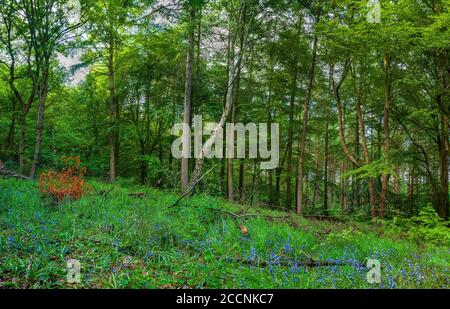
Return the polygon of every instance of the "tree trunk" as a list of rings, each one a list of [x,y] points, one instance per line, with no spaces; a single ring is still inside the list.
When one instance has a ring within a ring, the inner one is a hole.
[[[238,187],[239,193],[239,201],[242,201],[244,197],[244,185],[245,178],[244,159],[240,159],[239,170],[239,183]]]
[[[414,202],[414,187],[415,169],[414,164],[411,164],[409,168],[409,185],[408,190],[409,214],[411,218],[413,216]]]
[[[117,124],[117,111],[115,91],[115,81],[114,58],[114,43],[111,38],[111,41],[109,42],[108,55],[108,75],[109,97],[109,156],[109,165],[110,169],[109,174],[109,179],[110,183],[115,182],[116,176],[116,154],[117,154],[116,150],[117,144],[116,146],[117,138],[116,140]]]
[[[384,90],[385,94],[384,99],[384,110],[383,123],[384,139],[383,152],[386,159],[390,149],[390,140],[389,133],[390,135],[389,124],[389,113],[390,105],[392,97],[392,72],[390,55],[385,54],[384,59],[384,73],[385,77],[384,86]],[[380,196],[379,217],[383,218],[385,210],[386,204],[389,176],[386,172],[381,176],[382,184]]]
[[[315,207],[319,194],[319,181],[318,183],[319,175],[320,164],[319,155],[319,148],[317,143],[316,145],[314,147],[314,154],[316,166],[315,164],[315,169],[314,176],[315,174],[314,184],[313,195],[312,206]],[[318,143],[319,141],[316,142]]]
[[[8,147],[9,148],[13,146],[14,142],[15,131],[16,125],[16,109],[17,101],[15,97],[13,96],[11,97],[12,103],[12,112],[11,121],[7,137],[6,143]]]
[[[323,167],[324,178],[323,182],[324,186],[323,201],[323,206],[325,213],[328,213],[328,171],[328,167],[329,155],[328,151],[329,145],[329,118],[330,110],[329,105],[326,106],[325,125],[325,130],[324,135],[325,133],[324,152],[324,169]],[[330,84],[330,90],[331,88],[331,82]]]
[[[295,101],[297,89],[298,71],[296,68],[293,80],[292,85],[291,95],[289,105],[289,114],[288,133],[287,148],[288,146],[287,163],[287,169],[286,192],[286,202],[285,206],[287,210],[292,210],[292,191],[291,187],[292,181],[292,174],[293,166],[292,162],[293,160],[292,156],[293,140],[294,120],[295,106]]]
[[[20,127],[18,151],[19,157],[19,173],[24,174],[24,165],[25,145],[25,116],[22,114],[19,119],[19,127]]]
[[[360,209],[361,204],[360,189],[360,183],[359,179],[355,176],[352,177],[352,182],[354,186],[354,192],[355,196],[354,200],[357,209]],[[356,116],[355,133],[355,153],[356,159],[357,157],[359,161],[360,147],[360,136],[359,138],[360,133],[358,123],[358,116]],[[357,169],[358,167],[357,166],[353,164],[353,169]],[[352,204],[352,206],[350,210],[353,211],[355,207]],[[353,200],[352,203],[353,204]]]
[[[40,162],[43,129],[44,129],[45,110],[45,106],[48,93],[49,64],[47,59],[43,73],[42,80],[40,84],[39,91],[39,102],[37,120],[37,125],[35,135],[35,147],[34,156],[33,160],[30,174],[30,178],[34,179],[36,175],[37,168]]]
[[[304,155],[306,140],[307,129],[309,112],[309,106],[311,98],[312,90],[314,79],[316,62],[317,50],[317,45],[318,41],[317,37],[314,37],[313,41],[312,58],[310,68],[309,67],[308,80],[307,93],[305,99],[303,109],[303,122],[301,136],[298,148],[298,154],[297,177],[297,186],[296,190],[297,194],[296,199],[296,210],[297,214],[302,215],[303,213],[303,181]]]
[[[448,206],[449,202],[448,193],[448,178],[449,174],[448,167],[448,143],[449,137],[448,133],[449,129],[448,117],[442,113],[441,118],[441,124],[442,128],[441,131],[441,135],[439,139],[439,152],[440,180],[440,191],[438,213],[442,219],[446,219],[448,215]]]
[[[183,123],[190,127],[191,123],[191,109],[192,87],[193,56],[194,50],[194,32],[195,10],[191,5],[190,12],[190,20],[188,40],[188,50],[186,62],[186,76],[185,81],[184,104],[184,116]],[[181,186],[183,191],[187,190],[189,183],[189,158],[191,151],[191,135],[183,131],[183,155],[181,161]]]
[[[227,193],[228,201],[233,202],[234,198],[233,181],[233,158],[228,158],[227,161]],[[234,124],[236,120],[236,106],[237,100],[235,100],[235,101],[232,108],[231,114],[231,122]],[[231,146],[234,148],[234,145]],[[233,133],[234,135],[234,130]]]
[[[340,204],[341,214],[342,216],[345,212],[346,208],[347,205],[346,204],[346,181],[343,175],[346,171],[346,163],[344,159],[341,164],[340,179]]]

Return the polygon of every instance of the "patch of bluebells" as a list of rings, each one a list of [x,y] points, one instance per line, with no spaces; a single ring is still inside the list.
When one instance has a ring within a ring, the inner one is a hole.
[[[202,252],[206,249],[204,248],[211,249],[211,245],[213,242],[213,241],[209,239],[203,240],[200,241],[200,240],[183,239],[179,241],[180,244],[193,249],[197,251]]]
[[[113,242],[112,245],[114,248],[118,250],[120,246],[121,242],[120,239],[116,238]]]
[[[150,251],[146,253],[143,259],[144,259],[144,262],[147,262],[149,260],[154,259],[156,255],[153,251]]]
[[[292,248],[290,240],[290,234],[289,234],[286,242],[283,247],[283,249],[286,254],[290,254],[292,252]]]
[[[270,253],[269,258],[269,264],[268,266],[270,274],[274,277],[274,266],[279,266],[281,262],[281,257],[275,253]]]
[[[247,256],[247,260],[250,262],[255,262],[257,259],[257,253],[256,248],[252,246],[250,250],[250,254]]]

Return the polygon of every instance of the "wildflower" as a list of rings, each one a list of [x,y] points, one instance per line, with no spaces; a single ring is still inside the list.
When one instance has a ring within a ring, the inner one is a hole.
[[[289,269],[292,274],[296,274],[299,273],[300,269],[297,263],[294,264],[294,265],[289,268]]]
[[[144,257],[144,261],[146,262],[147,260],[155,257],[155,253],[153,252],[147,252]]]
[[[254,247],[252,247],[250,251],[250,253],[247,257],[247,260],[251,262],[256,260],[257,256],[256,248]]]
[[[288,238],[286,242],[283,247],[283,249],[285,252],[286,253],[290,253],[292,250],[292,248],[290,244],[290,235],[289,233]]]
[[[120,245],[120,239],[115,239],[113,243],[112,244],[113,247],[117,249],[118,249],[118,248]]]
[[[394,289],[396,285],[395,281],[391,278],[389,280],[389,287],[390,289]]]

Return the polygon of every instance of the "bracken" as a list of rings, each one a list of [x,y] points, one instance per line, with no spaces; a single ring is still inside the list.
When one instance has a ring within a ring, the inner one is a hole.
[[[92,188],[84,181],[83,177],[86,172],[86,167],[81,167],[80,157],[62,157],[61,159],[63,166],[61,173],[53,170],[41,174],[38,183],[38,187],[41,193],[49,195],[59,206],[65,198],[69,198],[73,200],[78,200],[88,192]]]

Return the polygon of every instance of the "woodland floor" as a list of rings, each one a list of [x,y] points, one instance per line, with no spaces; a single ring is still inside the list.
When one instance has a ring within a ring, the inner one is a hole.
[[[395,236],[383,234],[381,228],[376,225],[352,221],[341,223],[304,219],[293,216],[282,219],[285,213],[256,208],[246,209],[247,213],[265,215],[236,217],[218,209],[239,214],[243,213],[243,206],[229,204],[221,199],[205,195],[198,195],[184,200],[176,207],[167,209],[178,197],[173,193],[129,185],[124,186],[116,185],[112,191],[104,196],[92,194],[74,202],[67,202],[56,208],[41,198],[35,182],[0,178],[0,288],[259,288],[449,288],[449,248],[415,243]],[[381,260],[382,284],[369,284],[366,279],[367,272],[366,263],[369,258]],[[81,264],[81,284],[66,284],[66,261],[77,258]],[[108,190],[110,185],[92,181],[91,185],[97,190]],[[129,196],[134,192],[143,192],[143,197]],[[245,225],[248,234],[241,233],[240,225]]]

